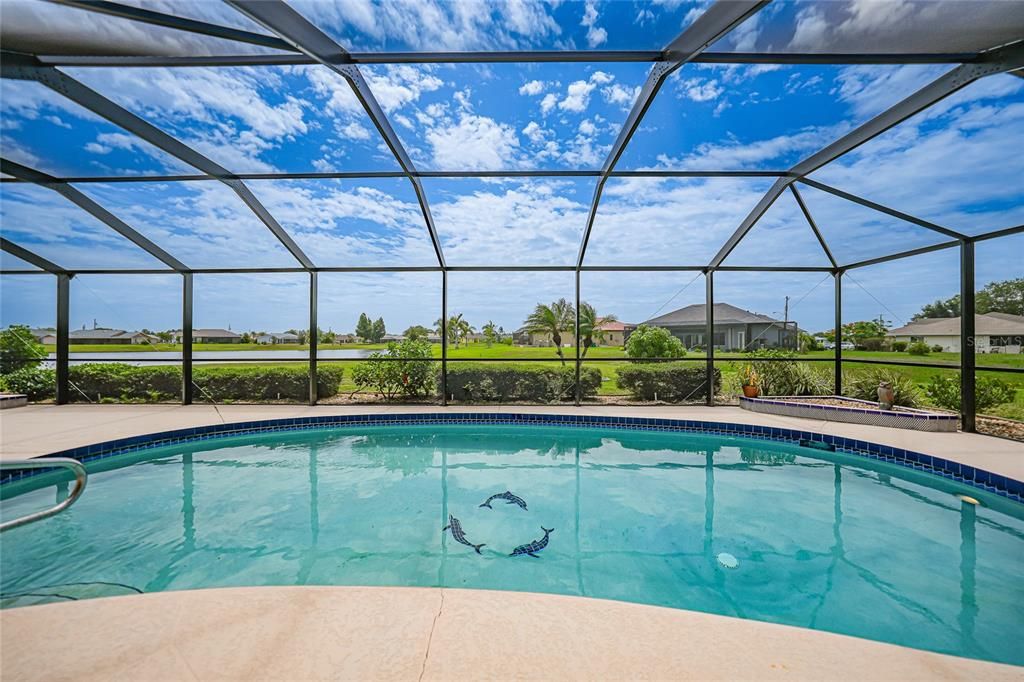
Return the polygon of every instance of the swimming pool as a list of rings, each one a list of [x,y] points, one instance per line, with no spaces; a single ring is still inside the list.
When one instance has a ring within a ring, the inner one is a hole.
[[[62,515],[3,534],[0,580],[4,606],[143,592],[246,585],[395,585],[469,587],[582,595],[696,610],[819,629],[974,658],[1024,664],[1018,641],[1024,597],[1024,504],[913,469],[857,456],[731,435],[570,425],[404,423],[250,433],[168,444],[92,462],[89,488],[79,503]],[[36,477],[2,486],[4,519],[46,506],[67,487],[38,487],[47,479]],[[957,493],[978,499],[980,506],[962,500]]]

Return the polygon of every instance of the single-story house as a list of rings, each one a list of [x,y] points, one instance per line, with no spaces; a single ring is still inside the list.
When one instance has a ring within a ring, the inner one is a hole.
[[[229,330],[221,329],[193,329],[192,336],[193,343],[241,343],[241,336]],[[180,343],[182,339],[181,329],[172,331],[172,338],[175,343]]]
[[[1024,345],[1024,316],[994,312],[975,316],[975,353],[1021,353]],[[930,346],[940,345],[945,352],[961,352],[960,335],[961,317],[949,318],[925,318],[888,332],[888,336],[895,341],[915,342],[922,341]]]
[[[745,310],[726,303],[716,303],[713,307],[713,345],[716,350],[729,351],[763,348],[795,348],[799,330],[796,322],[778,320],[766,315]],[[705,346],[706,304],[694,304],[650,319],[641,324],[666,328],[688,348]],[[628,324],[624,334],[627,340],[634,327]]]
[[[342,344],[351,343],[357,343],[359,339],[353,334],[349,333],[337,333],[334,338],[334,343]]]
[[[394,342],[399,343],[405,340],[405,338],[403,335],[389,334],[385,334],[381,339],[381,343],[389,343]]]
[[[278,344],[295,344],[299,343],[299,339],[298,335],[290,332],[282,332],[280,333],[264,333],[256,335],[256,343],[273,345]]]
[[[627,328],[632,329],[636,326],[617,321],[608,321],[601,319],[595,329],[595,331],[600,331],[600,337],[596,332],[594,338],[595,344],[599,346],[620,347],[624,346]]]
[[[56,330],[52,328],[40,328],[38,329],[30,329],[30,332],[35,339],[40,343],[50,345],[56,344]]]
[[[595,345],[604,346],[622,346],[625,340],[626,330],[635,326],[616,321],[606,321],[602,318],[598,323],[597,328],[603,331],[601,339],[594,338]],[[525,327],[512,332],[513,343],[517,345],[545,347],[554,346],[551,332],[528,332]],[[560,332],[562,347],[572,347],[575,342],[575,331],[571,328]]]
[[[135,345],[160,343],[158,337],[143,332],[101,328],[69,330],[69,343],[76,344],[119,345]]]

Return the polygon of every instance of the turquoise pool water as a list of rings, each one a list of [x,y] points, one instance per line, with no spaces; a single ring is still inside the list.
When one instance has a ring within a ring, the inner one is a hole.
[[[567,427],[426,425],[313,430],[217,439],[169,446],[94,464],[84,498],[62,515],[5,533],[0,544],[0,586],[4,607],[118,594],[242,585],[394,585],[472,587],[582,595],[696,610],[813,628],[975,658],[1024,664],[1020,636],[1024,623],[1024,505],[897,466],[783,444],[717,436]],[[52,504],[68,486],[38,481],[4,485],[2,514],[5,519]],[[542,540],[550,528],[546,547],[511,557],[515,548]],[[458,520],[462,538],[481,550],[459,543],[448,529],[450,516]],[[480,507],[491,496],[509,490],[526,506],[500,497]],[[980,507],[959,500],[958,491],[981,500]]]

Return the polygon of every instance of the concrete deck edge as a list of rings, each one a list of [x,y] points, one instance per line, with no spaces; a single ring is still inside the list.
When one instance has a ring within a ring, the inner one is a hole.
[[[334,414],[220,423],[151,433],[86,445],[41,455],[68,457],[88,462],[155,447],[200,439],[260,432],[397,423],[447,423],[519,423],[537,426],[554,425],[573,427],[604,427],[619,430],[632,428],[697,433],[708,433],[771,441],[793,442],[811,440],[828,444],[843,452],[946,478],[967,486],[994,493],[1019,503],[1024,495],[1024,477],[1015,477],[989,471],[956,459],[951,460],[909,449],[893,447],[861,438],[834,435],[800,428],[813,420],[797,418],[797,425],[766,426],[741,420],[729,422],[647,416],[590,415],[560,411],[543,413],[422,410],[415,412]],[[5,475],[0,481],[5,482],[38,474],[38,471],[15,471]]]
[[[303,587],[252,587],[154,593],[12,609],[0,612],[0,671],[5,679],[32,680],[186,679],[305,680],[328,679],[692,679],[715,680],[756,679],[817,680],[882,679],[918,680],[1021,680],[1024,668],[962,658],[814,630],[675,609],[561,595],[438,588]]]

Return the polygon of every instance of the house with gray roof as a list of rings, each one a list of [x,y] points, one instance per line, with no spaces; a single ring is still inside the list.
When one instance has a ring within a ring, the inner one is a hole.
[[[193,343],[241,343],[241,336],[233,331],[222,329],[211,329],[204,328],[200,329],[193,329],[192,336]],[[173,330],[172,335],[174,343],[181,343],[182,337],[181,330]]]
[[[280,344],[295,344],[299,343],[299,338],[297,334],[289,332],[271,333],[264,333],[256,335],[256,343],[273,345]]]
[[[975,316],[975,352],[980,353],[1021,353],[1024,345],[1024,316],[993,312]],[[915,342],[920,340],[930,346],[941,345],[944,352],[961,352],[960,331],[961,317],[949,318],[924,318],[888,332],[888,336],[895,341]]]
[[[116,345],[135,345],[160,343],[158,337],[142,332],[103,328],[95,328],[91,329],[69,330],[69,344]]]
[[[714,325],[713,330],[715,350],[728,351],[737,351],[748,349],[785,347],[795,348],[798,332],[797,322],[778,320],[766,315],[745,310],[727,303],[715,303],[713,307]],[[662,327],[668,330],[688,348],[705,347],[706,315],[706,304],[695,304],[649,319],[641,324]],[[625,334],[626,340],[635,327],[629,326]]]

